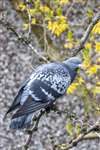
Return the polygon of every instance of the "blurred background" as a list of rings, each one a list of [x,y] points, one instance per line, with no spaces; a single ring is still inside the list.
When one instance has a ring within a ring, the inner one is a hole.
[[[73,54],[73,50],[77,47],[87,28],[93,17],[99,12],[100,4],[99,0],[31,0],[4,0],[0,2],[0,19],[4,18],[3,22],[0,22],[0,150],[21,150],[23,145],[24,145],[28,136],[25,131],[13,131],[9,129],[9,125],[11,116],[10,114],[4,122],[3,121],[4,115],[8,108],[11,104],[18,89],[21,84],[30,74],[35,68],[41,64],[45,63],[34,51],[32,48],[35,48],[40,56],[44,56],[48,61],[61,61],[69,57]],[[67,95],[58,100],[56,105],[58,106],[59,110],[63,110],[63,112],[58,114],[52,111],[46,116],[45,115],[41,118],[38,131],[33,134],[32,140],[30,145],[29,150],[61,150],[65,148],[67,143],[74,137],[80,134],[82,130],[84,130],[92,126],[96,121],[100,119],[100,20],[94,27],[86,43],[84,49],[77,54],[82,58],[84,66],[84,71],[80,71],[78,76],[75,81],[65,94]],[[77,146],[72,148],[71,150],[100,150],[100,133],[97,134],[93,134],[79,142]],[[23,43],[16,35],[17,33],[23,37],[23,39],[27,41],[27,44]],[[16,33],[11,30],[13,28]],[[29,42],[32,47],[30,49]]]

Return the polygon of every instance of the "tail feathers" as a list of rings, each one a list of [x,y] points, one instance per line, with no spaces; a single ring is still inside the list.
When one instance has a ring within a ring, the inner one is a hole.
[[[21,129],[26,128],[30,126],[32,121],[32,115],[34,114],[28,114],[30,115],[26,115],[16,118],[12,119],[11,121],[10,128],[13,129]]]

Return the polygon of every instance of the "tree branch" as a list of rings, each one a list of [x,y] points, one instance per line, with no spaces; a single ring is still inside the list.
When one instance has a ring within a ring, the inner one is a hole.
[[[39,58],[41,60],[47,63],[48,62],[50,61],[48,60],[47,59],[47,58],[41,55],[37,50],[37,49],[34,48],[32,44],[30,44],[30,43],[26,38],[22,36],[18,33],[17,32],[15,29],[15,27],[13,27],[10,23],[6,21],[6,22],[1,19],[0,22],[1,23],[6,26],[6,28],[10,30],[17,36],[18,40],[23,42],[25,44],[32,49]],[[95,25],[100,19],[100,12],[98,13],[97,14],[92,20],[84,34],[85,35],[81,38],[79,46],[76,48],[74,48],[72,55],[73,56],[75,56],[83,49],[86,42],[90,34],[90,33]]]
[[[83,140],[85,136],[94,131],[100,131],[100,120],[96,122],[93,126],[88,129],[86,130],[88,131],[85,131],[82,133],[77,137],[71,141],[67,144],[66,143],[66,148],[62,149],[64,150],[68,150],[74,147],[75,145],[76,147],[78,143]],[[98,137],[99,137],[99,136],[98,135]]]
[[[16,30],[14,26],[13,26],[8,22],[2,19],[0,21],[1,25],[2,24],[8,29],[14,33],[18,39],[20,41],[26,45],[33,50],[35,54],[39,57],[39,59],[47,63],[48,62],[50,62],[46,59],[47,58],[43,56],[36,50],[38,49],[34,49],[36,48],[28,41],[28,39],[23,36],[20,35]]]
[[[37,116],[33,121],[35,120],[36,121],[35,126],[32,127],[32,129],[28,130],[29,137],[28,138],[25,145],[24,145],[23,149],[26,150],[27,150],[30,144],[32,137],[33,133],[38,130],[38,125],[41,117],[44,115],[45,111],[46,110],[42,111],[41,109],[39,116],[38,114],[38,118]]]
[[[83,49],[86,42],[90,34],[90,33],[95,25],[100,19],[100,12],[96,14],[96,15],[92,20],[84,34],[80,41],[80,43],[78,47],[73,50],[73,52],[72,56],[75,56]]]

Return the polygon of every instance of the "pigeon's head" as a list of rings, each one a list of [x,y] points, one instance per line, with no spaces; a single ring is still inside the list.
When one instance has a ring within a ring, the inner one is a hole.
[[[72,57],[68,59],[63,62],[65,65],[66,63],[66,67],[67,65],[71,70],[76,71],[77,71],[78,68],[81,68],[82,61],[81,60],[79,57]]]

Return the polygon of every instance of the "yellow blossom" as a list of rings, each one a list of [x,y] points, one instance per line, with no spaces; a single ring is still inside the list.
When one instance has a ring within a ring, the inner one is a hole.
[[[72,41],[70,42],[68,42],[64,44],[64,48],[67,48],[72,49],[73,47]]]
[[[77,88],[79,84],[78,83],[74,83],[72,84],[71,84],[67,90],[68,95],[69,94],[72,94]]]
[[[100,34],[100,20],[94,27],[92,31],[93,33]]]
[[[100,42],[96,42],[95,48],[97,53],[100,53]]]
[[[36,13],[36,9],[29,9],[29,12],[31,16],[35,14]]]
[[[50,8],[49,7],[45,5],[46,6],[40,6],[40,10],[43,12],[47,12],[45,13],[50,12]]]
[[[100,57],[95,60],[97,61],[95,62],[100,63]]]
[[[100,82],[99,80],[96,84],[96,85],[100,86]]]
[[[84,81],[82,77],[79,77],[78,80],[79,85],[80,84],[84,83]]]
[[[87,71],[86,71],[89,76],[90,76],[97,73],[97,71],[100,67],[100,66],[95,64],[91,66],[90,66]]]
[[[94,97],[96,94],[100,94],[100,86],[95,86],[92,91],[93,91]]]
[[[24,3],[20,3],[19,5],[19,9],[22,11],[24,11],[26,7]]]
[[[83,61],[83,65],[82,65],[84,69],[86,69],[90,67],[91,61],[90,60],[92,59],[86,59]]]
[[[92,45],[91,47],[91,43],[86,43],[85,46],[86,49],[91,49]]]
[[[32,18],[31,24],[36,24],[36,19],[34,18]]]
[[[23,25],[23,29],[26,30],[29,28],[29,24],[25,23]]]
[[[59,0],[59,1],[61,5],[66,4],[70,3],[69,2],[69,0]]]
[[[48,21],[48,29],[52,31],[51,32],[57,36],[61,36],[59,35],[66,30],[67,28],[68,30],[68,24],[66,22],[65,17],[61,16],[60,18],[56,18],[59,20],[55,21]]]

